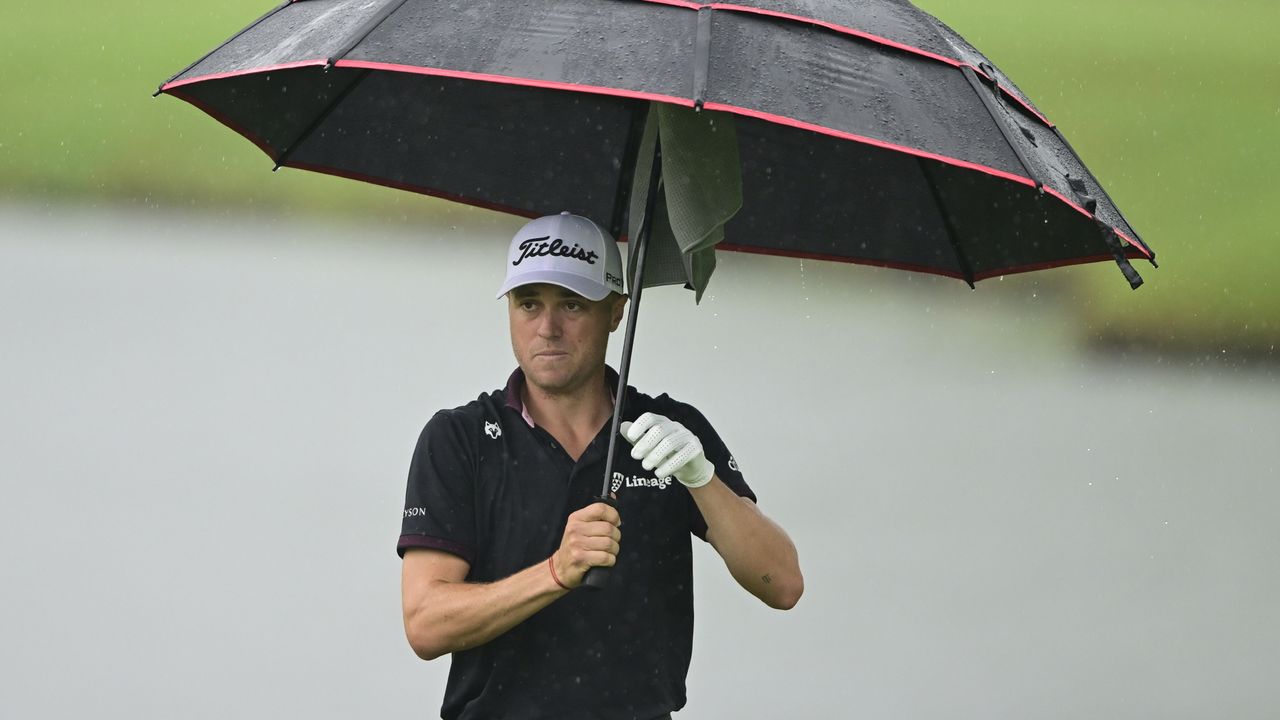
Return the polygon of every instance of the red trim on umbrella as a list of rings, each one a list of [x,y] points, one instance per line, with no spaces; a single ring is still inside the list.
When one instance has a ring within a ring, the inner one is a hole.
[[[1066,204],[1070,207],[1088,218],[1092,219],[1096,217],[1087,210],[1066,197],[1061,193],[1050,187],[1044,185],[1043,190]],[[1125,241],[1139,252],[1138,259],[1151,259],[1153,255],[1151,251],[1142,243],[1136,241],[1129,236],[1118,229],[1113,227],[1112,229]]]
[[[311,66],[324,66],[328,60],[322,59],[309,60],[292,62],[275,65],[211,74],[168,83],[160,88],[160,92],[166,92],[175,88],[198,82],[235,77],[251,74],[268,73],[279,70],[292,69]]]
[[[719,243],[715,249],[754,254],[854,264],[935,275],[961,280],[965,279],[962,273],[907,263],[871,259],[837,256],[816,253],[738,245],[730,243]],[[1043,262],[977,273],[974,277],[974,282],[995,277],[1019,274],[1046,269],[1099,262],[1114,261],[1114,257],[1110,254]],[[1142,259],[1138,253],[1128,253],[1130,259]]]
[[[195,98],[186,93],[180,91],[168,91],[172,96],[187,102],[204,112],[214,119],[247,139],[255,145],[270,158],[274,161],[275,157],[274,150],[266,140],[243,128],[214,108]]]
[[[950,65],[958,68],[962,64],[959,60],[934,53],[926,50],[857,29],[809,17],[771,10],[727,3],[714,3],[709,6],[713,9],[767,16],[820,26],[842,34],[851,35]]]
[[[704,8],[765,16],[820,26],[841,34],[851,35],[957,67],[962,64],[959,60],[934,53],[923,49],[850,27],[821,20],[811,17],[731,3],[712,3],[702,4],[680,0],[642,0],[650,3],[679,7],[696,11]]]
[[[991,76],[978,67],[967,63],[961,63],[958,67],[968,67],[973,70],[976,74],[985,78],[994,83],[1005,96],[1015,101],[1026,111],[1038,119],[1050,129],[1056,127],[1052,122],[1035,108],[1029,104],[1029,102],[1011,91],[999,83],[998,79]]]
[[[777,11],[729,3],[717,3],[701,4],[679,0],[642,0],[654,4],[659,4],[696,10],[704,8],[772,17],[822,27],[837,33],[857,37],[872,42],[943,63],[956,68],[969,67],[978,74],[997,85],[1002,93],[1016,102],[1050,128],[1054,127],[1053,123],[1021,97],[999,84],[998,80],[992,77],[978,67],[954,58],[938,54],[924,49],[851,27],[825,21],[816,18]]]
[[[988,271],[974,275],[975,282],[996,277],[1019,274],[1041,270],[1099,262],[1115,262],[1114,255],[1102,255],[1083,257],[1018,266],[1012,268]],[[1137,253],[1125,253],[1131,259],[1142,259],[1141,255]]]
[[[668,102],[685,106],[694,106],[693,101],[673,96],[598,86],[590,86],[453,70],[368,61],[338,60],[335,66],[386,70],[453,77],[464,79],[518,84],[555,89],[570,89],[579,90],[591,87],[594,93]],[[1011,92],[979,67],[859,30],[807,17],[731,4],[716,3],[706,6],[716,9],[775,17],[818,26],[871,41],[944,63],[955,68],[968,67],[979,75],[996,84],[1002,93],[1016,102],[1050,128],[1055,127],[1053,123],[1021,97]],[[328,59],[320,58],[211,74],[166,83],[159,90],[163,92],[192,83],[295,68],[327,65]],[[679,0],[641,0],[654,4],[660,4],[697,10],[704,6]]]
[[[487,82],[625,97],[635,99],[664,102],[689,107],[694,107],[694,100],[681,97],[604,87],[471,72],[421,66],[411,66],[370,61],[339,60],[335,65],[341,67],[381,70],[447,77]],[[721,103],[707,102],[703,107],[709,110],[719,110],[754,117],[778,124],[786,125],[930,159],[968,169],[975,170],[1034,187],[1034,180],[986,166],[817,125],[774,114]]]
[[[718,110],[753,117],[773,123],[853,141],[936,161],[970,170],[974,170],[1032,187],[1036,185],[1034,180],[991,167],[855,134],[766,112],[720,103],[707,102],[703,108],[710,110]]]
[[[361,61],[340,60],[335,65],[345,67],[385,70],[551,89],[583,92],[665,102],[690,107],[694,105],[693,100],[659,94],[444,69]],[[928,159],[987,174],[1034,188],[1037,184],[1031,179],[986,166],[846,132],[769,113],[720,103],[705,103],[705,109],[728,112]],[[285,167],[292,167],[409,191],[524,217],[536,217],[537,213],[456,195],[432,188],[387,180],[329,167],[302,163],[285,163]],[[285,64],[262,69],[245,70],[194,78],[167,85],[161,90],[190,103],[255,144],[274,161],[273,149],[268,143],[195,98],[173,89],[194,82],[326,64],[322,60]],[[923,267],[879,261],[844,258],[735,245],[722,243],[719,247],[732,251],[846,262],[928,273],[963,279],[962,275]],[[1056,262],[976,276],[976,279],[1086,262],[1114,259],[1108,256]],[[1043,186],[1045,191],[1087,217],[1094,218],[1088,211],[1051,187]],[[1151,259],[1151,251],[1117,229],[1116,233],[1140,253],[1134,257]],[[676,5],[680,0],[643,0]]]
[[[1045,192],[1060,200],[1079,213],[1092,219],[1093,215],[1080,205],[1069,199],[1064,195],[1053,188],[1046,185],[1042,187]]]
[[[1118,229],[1113,227],[1113,229],[1119,237],[1126,241],[1130,245],[1135,248],[1143,255],[1142,259],[1152,259],[1153,255],[1152,251],[1141,241],[1130,237]]]
[[[716,245],[716,249],[751,254],[854,264],[935,275],[961,280],[966,280],[962,273],[908,263],[745,245],[723,242]],[[305,163],[294,163],[285,166],[422,194],[485,209],[533,219],[538,213],[458,195],[423,186],[397,182],[353,172]],[[979,273],[974,276],[974,282],[995,277],[1025,273],[1044,269],[1115,260],[1112,255],[1097,255],[1018,266]],[[1146,259],[1144,247],[1132,242],[1126,256],[1132,259]],[[629,239],[624,235],[617,241],[627,243]],[[1129,238],[1118,232],[1124,239]]]
[[[709,4],[702,4],[690,2],[683,0],[642,0],[654,4],[658,4],[665,5],[687,9],[698,10],[704,7],[713,7]]]
[[[573,83],[507,76],[421,66],[413,66],[371,61],[340,60],[335,63],[335,67],[343,67],[382,70],[424,75],[439,76],[503,84],[508,84],[556,90],[565,90],[662,102],[689,107],[695,104],[693,100],[675,96],[599,86],[582,85]]]
[[[438,68],[369,61],[340,60],[335,63],[335,67],[378,70],[422,75],[447,77],[493,83],[597,94],[668,103],[688,107],[696,105],[693,100],[682,97],[613,88]],[[783,116],[721,103],[705,103],[704,108],[711,110],[720,110],[753,117],[771,122],[907,153],[990,174],[1034,186],[1034,181],[993,168],[882,141],[797,120]],[[207,80],[216,80],[295,67],[323,65],[326,61],[308,61],[295,64],[288,64],[259,69],[242,70],[197,77],[166,85],[161,92],[168,92],[180,86]],[[197,104],[190,98],[183,95],[182,99]],[[213,115],[204,105],[197,106]],[[643,0],[647,2],[657,2],[660,0]]]

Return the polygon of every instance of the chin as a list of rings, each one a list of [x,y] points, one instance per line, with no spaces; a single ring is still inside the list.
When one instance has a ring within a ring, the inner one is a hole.
[[[551,392],[563,390],[571,386],[573,374],[568,372],[530,370],[526,368],[525,372],[526,382],[544,391]]]

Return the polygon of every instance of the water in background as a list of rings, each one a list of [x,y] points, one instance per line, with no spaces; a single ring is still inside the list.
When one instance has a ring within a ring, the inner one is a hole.
[[[789,530],[800,550],[808,591],[794,612],[771,612],[736,587],[709,546],[699,546],[695,653],[685,718],[844,717],[903,718],[1265,718],[1280,706],[1280,584],[1276,434],[1280,423],[1280,385],[1272,368],[1082,355],[1061,313],[1074,299],[1027,278],[978,286],[862,268],[725,253],[702,307],[674,287],[648,292],[641,316],[632,384],[694,402],[717,424],[769,514]],[[0,564],[3,568],[0,717],[435,718],[448,661],[418,662],[401,636],[396,540],[409,453],[429,414],[501,385],[512,366],[503,302],[494,300],[505,242],[520,221],[474,212],[465,226],[325,225],[296,219],[0,205]]]

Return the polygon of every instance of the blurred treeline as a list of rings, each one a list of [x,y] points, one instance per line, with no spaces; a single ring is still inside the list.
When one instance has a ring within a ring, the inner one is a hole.
[[[1280,325],[1280,250],[1274,213],[1280,202],[1280,56],[1275,53],[1280,4],[1274,0],[1124,0],[1056,0],[920,0],[916,3],[957,29],[996,62],[1065,133],[1132,222],[1159,253],[1160,270],[1139,264],[1148,285],[1132,293],[1113,266],[1095,265],[1018,278],[1076,307],[1082,339],[1096,343],[1142,347],[1162,353],[1226,354],[1273,358]],[[460,210],[442,201],[299,171],[268,172],[272,164],[257,148],[190,106],[171,98],[149,98],[159,83],[273,6],[272,0],[224,0],[218,3],[86,2],[41,3],[12,0],[0,31],[0,51],[8,58],[0,95],[0,196],[40,201],[133,203],[138,205],[341,215],[432,222]]]

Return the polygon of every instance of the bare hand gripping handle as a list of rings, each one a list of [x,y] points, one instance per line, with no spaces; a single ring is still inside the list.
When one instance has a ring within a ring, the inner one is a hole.
[[[581,587],[597,590],[603,589],[608,584],[611,568],[607,567],[592,567],[586,572],[581,583]],[[593,503],[600,502],[616,507],[615,501],[608,497],[597,497],[593,499]]]

